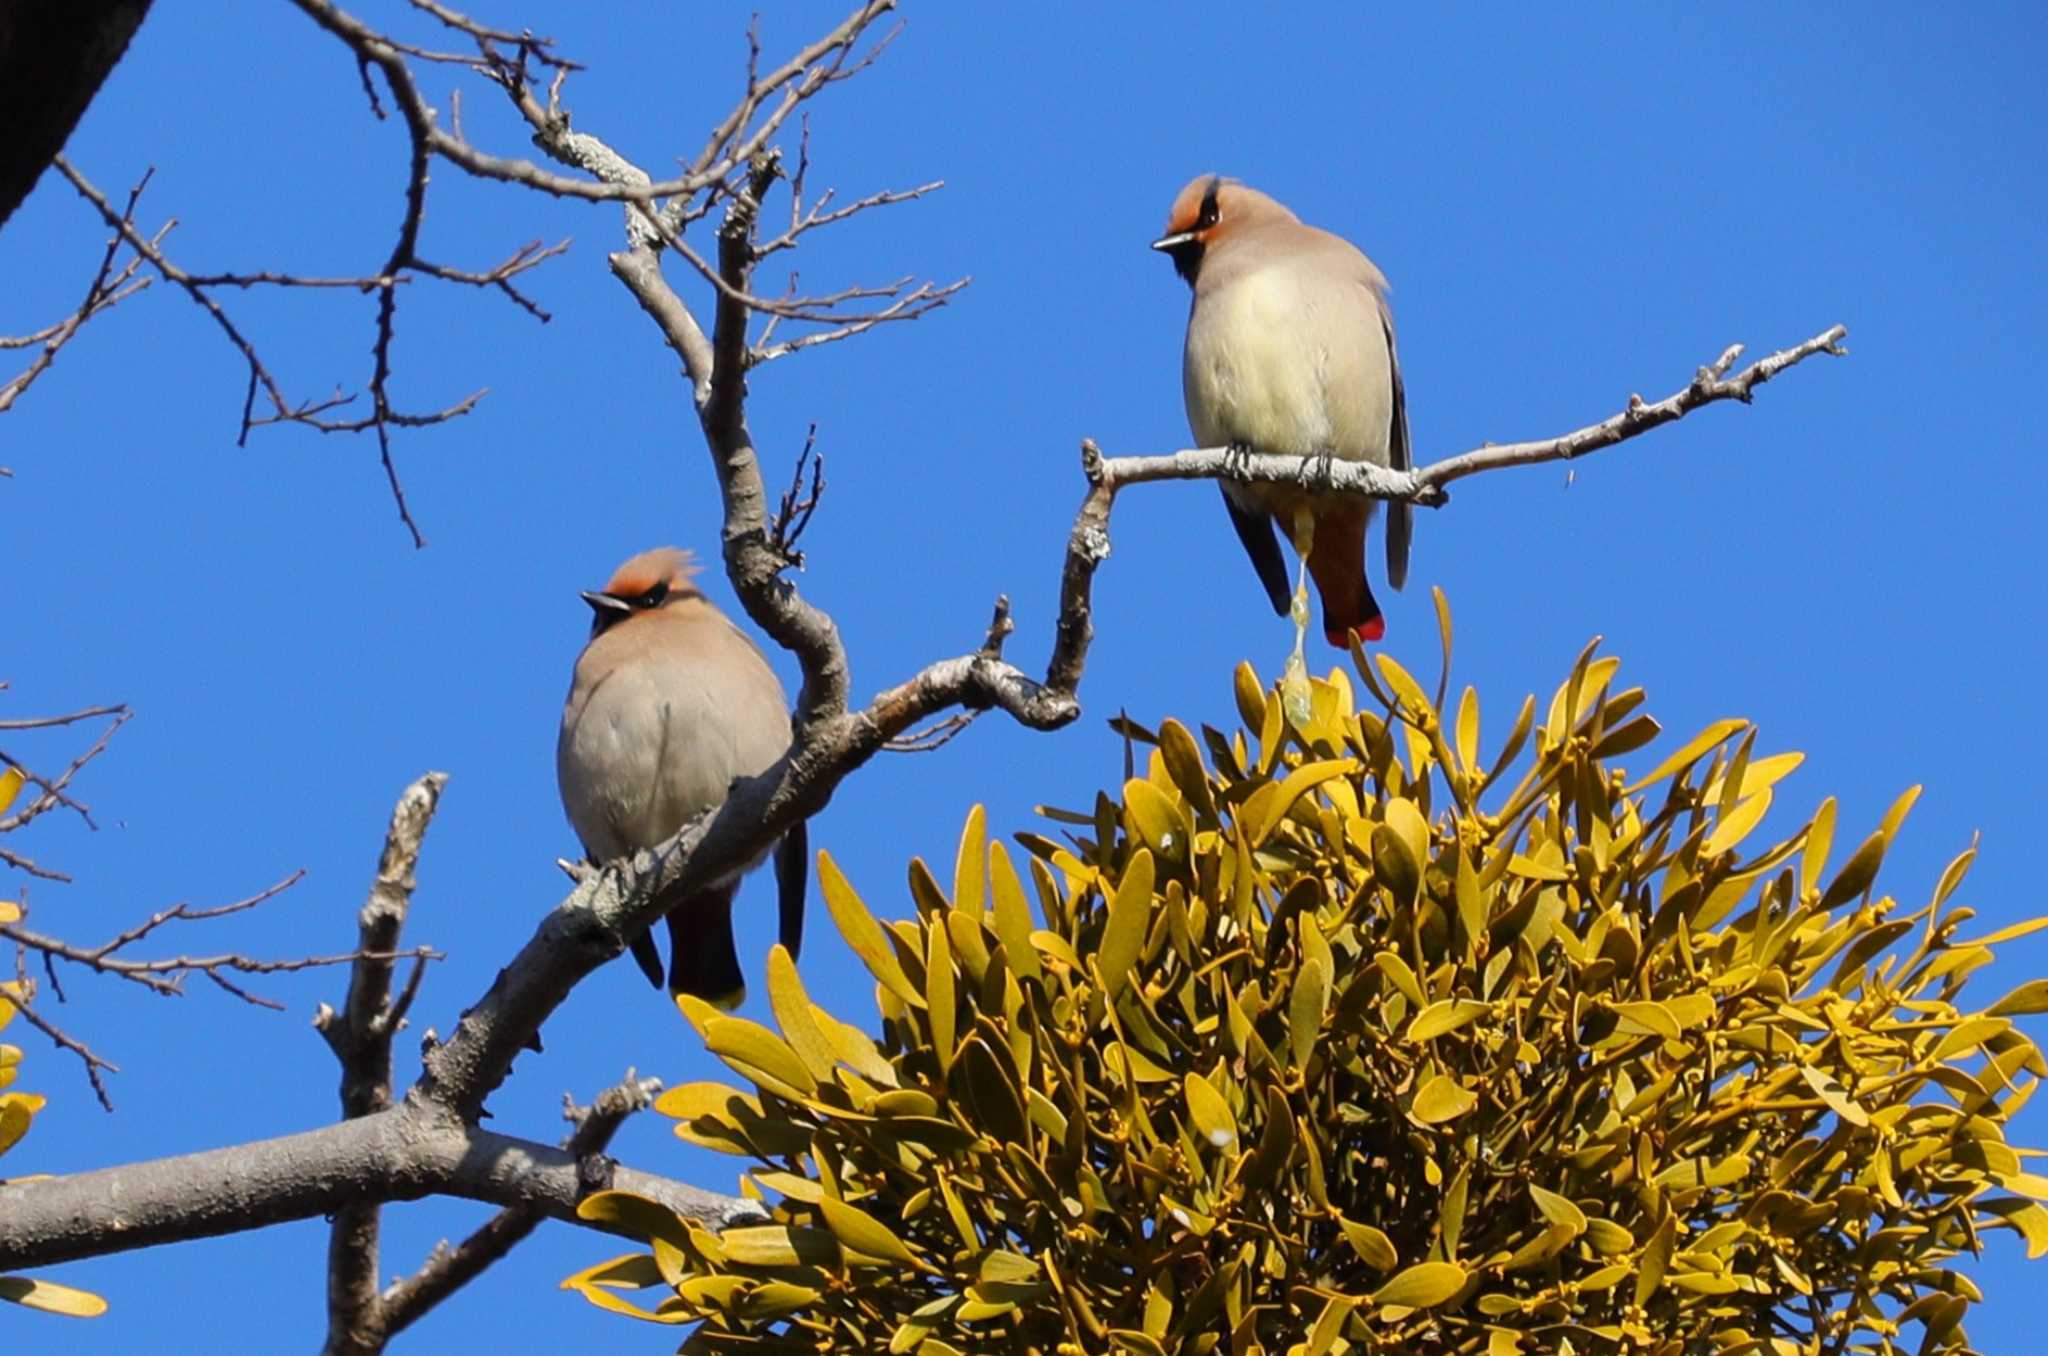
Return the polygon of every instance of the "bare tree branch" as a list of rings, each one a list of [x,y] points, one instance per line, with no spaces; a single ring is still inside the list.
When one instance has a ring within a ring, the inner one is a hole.
[[[444,1243],[436,1247],[419,1270],[387,1288],[382,1297],[383,1332],[394,1336],[487,1269],[532,1233],[546,1216],[529,1206],[505,1208],[453,1248]],[[648,1107],[662,1088],[659,1079],[637,1079],[630,1069],[624,1081],[600,1094],[588,1108],[568,1104],[564,1114],[574,1127],[561,1146],[586,1166],[586,1175],[594,1178],[606,1171],[606,1164],[592,1161],[604,1152],[619,1127],[631,1115]]]
[[[369,896],[358,917],[360,958],[353,964],[347,998],[340,1014],[323,1004],[313,1022],[342,1063],[341,1098],[343,1116],[352,1120],[389,1109],[392,1089],[392,1042],[404,1021],[391,998],[393,966],[389,956],[397,946],[409,909],[418,857],[448,775],[432,771],[408,786],[395,805]],[[351,1203],[334,1213],[330,1234],[328,1284],[329,1329],[326,1350],[332,1354],[381,1351],[383,1339],[364,1340],[385,1330],[377,1288],[380,1225],[379,1202]]]
[[[132,959],[119,953],[169,923],[209,920],[257,907],[296,884],[306,874],[301,869],[252,896],[231,904],[201,910],[182,903],[159,911],[97,946],[86,946],[36,932],[16,922],[0,923],[0,937],[49,958],[67,961],[100,973],[132,982],[162,996],[182,995],[188,977],[199,974],[256,1006],[280,1010],[282,1005],[225,981],[225,975],[273,975],[373,960],[387,967],[399,958],[438,958],[438,954],[426,948],[368,954],[361,951],[282,959],[260,959],[233,953]]]
[[[1731,345],[1712,363],[1699,369],[1687,387],[1651,404],[1632,394],[1623,410],[1596,423],[1553,438],[1483,446],[1404,473],[1368,463],[1250,453],[1232,448],[1193,449],[1162,455],[1101,458],[1098,452],[1087,470],[1092,483],[1114,488],[1160,480],[1225,479],[1247,483],[1292,485],[1436,507],[1448,502],[1447,484],[1480,472],[1572,459],[1631,439],[1712,403],[1729,400],[1750,403],[1755,388],[1813,354],[1845,355],[1846,326],[1837,325],[1795,346],[1771,354],[1728,376],[1728,372],[1743,351],[1743,345]]]
[[[531,1208],[550,1218],[601,1228],[576,1216],[577,1203],[593,1189],[622,1189],[660,1201],[687,1218],[714,1229],[765,1218],[758,1204],[614,1164],[596,1188],[589,1184],[584,1163],[565,1150],[466,1126],[432,1108],[401,1104],[383,1112],[284,1137],[157,1160],[0,1186],[0,1270],[8,1271],[322,1216],[351,1204],[446,1195],[507,1207]]]
[[[128,272],[144,261],[205,311],[243,359],[247,374],[237,442],[245,446],[253,429],[275,424],[298,424],[322,433],[375,433],[381,464],[402,523],[418,547],[425,540],[408,504],[392,451],[391,430],[426,427],[467,415],[486,393],[481,389],[437,411],[413,412],[397,408],[391,394],[398,289],[417,274],[460,285],[496,290],[544,324],[550,316],[517,286],[514,279],[567,250],[567,241],[545,248],[533,241],[493,268],[477,273],[426,260],[418,252],[431,148],[415,135],[398,233],[387,258],[376,272],[353,278],[309,277],[276,272],[192,274],[171,261],[161,246],[174,221],[148,239],[132,224],[135,202],[149,176],[131,192],[125,212],[117,213],[104,195],[61,155],[53,163],[115,231],[107,263],[120,243],[135,251]],[[257,286],[321,289],[351,288],[377,295],[368,412],[357,418],[334,417],[332,412],[351,404],[354,397],[340,395],[293,404],[251,340],[210,293],[218,287],[245,289]],[[69,331],[52,340],[39,363],[0,391],[0,412],[35,378],[82,321],[112,302],[88,299]],[[268,404],[267,412],[258,413],[258,396]]]
[[[33,334],[19,337],[0,337],[0,350],[43,344],[30,366],[0,387],[0,414],[8,411],[35,380],[53,364],[57,354],[89,320],[147,288],[153,280],[147,277],[131,282],[142,261],[138,255],[130,258],[117,274],[113,269],[125,239],[118,230],[108,241],[85,297],[77,309],[66,319]],[[130,192],[122,217],[124,222],[132,222],[135,205],[150,176],[146,173]]]
[[[78,815],[89,828],[96,828],[89,807],[69,794],[67,789],[84,768],[101,754],[132,713],[124,704],[89,708],[58,716],[19,718],[0,722],[0,732],[24,732],[61,727],[88,720],[104,719],[108,722],[84,751],[72,758],[62,773],[51,779],[36,772],[26,761],[0,748],[0,763],[19,770],[26,786],[35,788],[35,794],[10,812],[0,812],[0,835],[20,830],[42,815],[61,807]],[[67,883],[71,879],[65,872],[43,866],[25,854],[0,846],[0,863],[43,879]]]
[[[115,1108],[102,1073],[120,1073],[119,1066],[99,1055],[92,1048],[59,1027],[41,1014],[28,1001],[14,1001],[12,1007],[27,1021],[59,1048],[75,1055],[81,1061],[90,1086],[103,1110],[110,1112]]]

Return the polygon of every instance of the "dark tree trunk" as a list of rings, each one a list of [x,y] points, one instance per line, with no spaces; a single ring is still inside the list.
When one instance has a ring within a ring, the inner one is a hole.
[[[149,10],[152,0],[0,0],[0,227],[34,187],[44,169],[59,152]]]

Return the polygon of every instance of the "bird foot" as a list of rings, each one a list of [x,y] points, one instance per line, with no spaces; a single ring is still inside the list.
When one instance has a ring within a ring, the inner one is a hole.
[[[1331,449],[1325,448],[1303,459],[1297,475],[1298,484],[1304,489],[1329,488],[1332,482],[1334,461],[1334,454]]]
[[[1226,446],[1224,468],[1225,474],[1236,479],[1243,480],[1249,477],[1250,461],[1255,449],[1247,442],[1233,441]]]

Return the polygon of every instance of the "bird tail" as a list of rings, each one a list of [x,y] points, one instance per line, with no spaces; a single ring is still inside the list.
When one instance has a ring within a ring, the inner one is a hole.
[[[798,820],[786,833],[775,849],[774,868],[778,891],[779,939],[793,961],[800,955],[803,933],[809,860],[807,823]]]
[[[657,989],[661,988],[663,983],[663,969],[660,955],[651,930],[643,930],[630,944],[630,951],[636,963],[651,985]]]
[[[738,1008],[745,999],[746,984],[737,954],[732,924],[732,907],[738,886],[737,880],[731,886],[699,894],[681,903],[667,917],[671,948],[668,988],[672,996],[688,993],[727,1011]]]
[[[1380,641],[1385,632],[1385,619],[1367,581],[1364,559],[1369,509],[1361,506],[1318,515],[1315,525],[1315,536],[1307,563],[1322,601],[1324,629],[1328,643],[1346,649],[1352,636],[1363,642]]]

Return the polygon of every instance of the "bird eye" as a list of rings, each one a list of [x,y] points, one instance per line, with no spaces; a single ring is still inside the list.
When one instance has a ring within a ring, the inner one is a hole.
[[[659,607],[665,600],[669,593],[669,585],[664,582],[656,585],[648,590],[639,600],[641,606],[647,608]]]
[[[1198,219],[1196,230],[1207,229],[1216,225],[1218,220],[1218,208],[1215,199],[1211,198],[1204,202]]]

